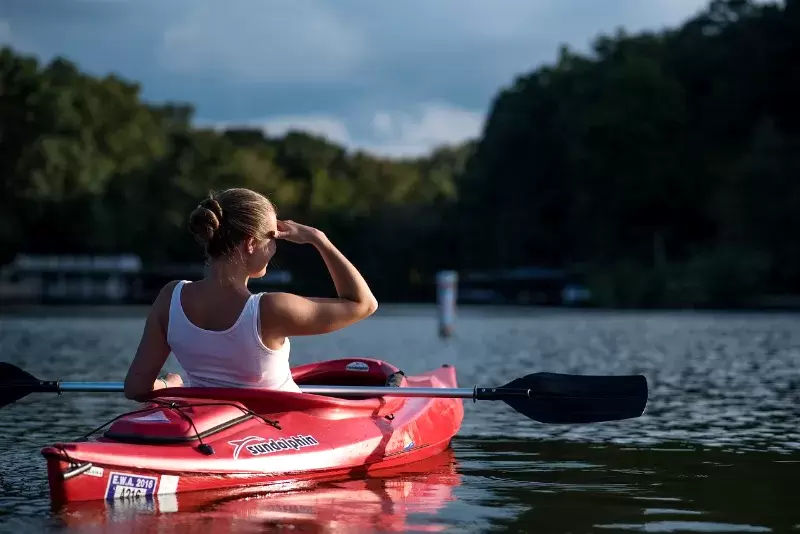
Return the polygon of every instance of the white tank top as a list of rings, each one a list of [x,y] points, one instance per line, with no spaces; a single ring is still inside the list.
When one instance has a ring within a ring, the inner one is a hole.
[[[188,385],[192,387],[250,387],[299,392],[299,388],[292,379],[289,363],[290,342],[287,337],[279,350],[270,349],[264,345],[260,335],[259,314],[260,294],[251,295],[234,325],[225,330],[217,331],[203,329],[193,324],[184,313],[181,303],[181,291],[186,281],[179,281],[173,291],[170,305],[167,341],[172,351],[188,376]]]

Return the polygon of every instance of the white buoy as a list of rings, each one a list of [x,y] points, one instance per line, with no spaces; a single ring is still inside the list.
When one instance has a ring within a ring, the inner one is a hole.
[[[439,323],[439,333],[440,337],[448,337],[453,333],[456,311],[458,276],[457,271],[441,271],[436,274],[437,292],[437,299]]]

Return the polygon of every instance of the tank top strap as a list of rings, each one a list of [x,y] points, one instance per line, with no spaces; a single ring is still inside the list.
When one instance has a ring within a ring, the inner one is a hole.
[[[181,294],[182,288],[185,284],[187,280],[181,280],[174,287],[171,297],[167,332],[169,338],[169,332],[173,325],[177,326],[179,319],[182,315],[181,300]]]
[[[256,340],[259,345],[262,343],[261,338],[260,311],[260,300],[262,293],[256,293],[251,296],[247,304],[250,309],[249,313],[252,314],[251,322]]]

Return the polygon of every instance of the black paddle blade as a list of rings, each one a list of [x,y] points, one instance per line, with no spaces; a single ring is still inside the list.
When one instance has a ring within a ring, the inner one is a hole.
[[[514,409],[530,418],[543,423],[586,423],[626,419],[640,416],[643,412],[647,401],[648,393],[647,383],[644,376],[588,376],[547,373],[535,373],[515,380],[498,389],[498,393],[505,388],[519,388],[530,389],[530,398],[518,397],[501,398]]]
[[[41,383],[34,376],[19,368],[11,364],[4,362],[0,362],[0,408],[12,403],[20,399],[33,391]]]

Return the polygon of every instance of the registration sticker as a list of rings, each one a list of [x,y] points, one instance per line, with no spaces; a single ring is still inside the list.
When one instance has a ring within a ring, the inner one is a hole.
[[[123,473],[112,472],[109,476],[109,480],[106,493],[106,500],[110,500],[130,498],[152,498],[156,487],[157,481],[156,477],[145,476]]]
[[[86,470],[86,474],[90,476],[102,478],[104,474],[104,469],[101,467],[96,466],[92,466],[87,472]]]

